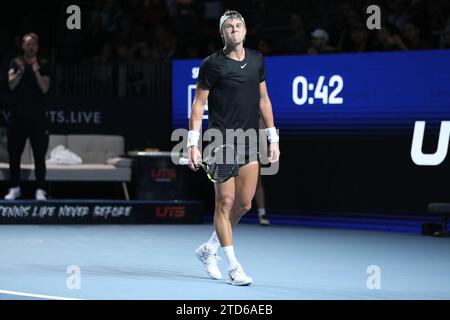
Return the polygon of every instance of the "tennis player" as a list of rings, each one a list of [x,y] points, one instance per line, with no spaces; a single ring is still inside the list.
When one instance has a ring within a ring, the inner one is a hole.
[[[217,129],[224,133],[228,129],[254,130],[257,134],[259,126],[259,112],[264,122],[269,142],[269,158],[272,163],[278,161],[280,154],[278,143],[279,139],[274,123],[271,103],[268,94],[265,81],[265,68],[263,56],[258,52],[244,47],[246,32],[246,27],[244,19],[238,11],[228,11],[220,18],[219,29],[224,45],[223,49],[207,57],[200,66],[196,92],[190,118],[190,129],[188,134],[189,166],[192,170],[198,170],[196,164],[202,159],[198,144],[205,105],[208,99],[208,106],[209,118],[208,127]],[[215,183],[215,201],[214,224],[215,230],[210,239],[196,250],[196,254],[204,266],[206,272],[212,279],[221,279],[222,275],[217,262],[217,250],[221,246],[228,264],[228,283],[235,285],[248,285],[253,282],[252,278],[246,275],[234,252],[232,228],[238,223],[240,219],[250,208],[257,184],[259,164],[257,156],[258,151],[257,140],[245,143],[244,154],[237,155],[245,159],[230,179],[223,183]]]

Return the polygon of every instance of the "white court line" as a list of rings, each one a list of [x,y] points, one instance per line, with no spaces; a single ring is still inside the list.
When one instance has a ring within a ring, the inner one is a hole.
[[[45,295],[28,293],[20,292],[16,291],[0,290],[0,294],[14,295],[19,296],[29,297],[38,298],[48,299],[55,300],[81,300],[83,299],[54,296]]]

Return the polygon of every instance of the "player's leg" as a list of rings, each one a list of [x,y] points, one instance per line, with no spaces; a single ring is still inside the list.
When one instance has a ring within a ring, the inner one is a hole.
[[[200,246],[196,251],[197,256],[204,266],[205,270],[210,277],[214,279],[221,279],[222,275],[217,264],[217,251],[220,245],[223,247],[227,247],[232,245],[232,226],[230,220],[230,213],[233,206],[235,194],[235,179],[234,177],[223,183],[215,183],[215,201],[214,224],[215,231],[209,240]]]
[[[230,215],[234,204],[235,194],[235,183],[238,177],[234,177],[223,183],[214,183],[215,191],[215,202],[214,223],[215,231],[222,247],[228,246],[233,244],[232,233],[232,225],[230,219]]]
[[[240,168],[239,175],[236,179],[235,183],[236,189],[235,193],[236,193],[234,204],[230,215],[231,223],[234,227],[238,223],[242,216],[246,213],[251,209],[252,200],[255,194],[258,179],[259,171],[259,162],[252,162]]]
[[[236,225],[243,215],[250,210],[253,197],[254,197],[258,176],[259,163],[255,161],[240,168],[239,175],[235,179],[235,198],[233,207],[230,214],[230,225]],[[228,264],[228,269],[229,283],[235,285],[248,285],[253,282],[252,278],[247,276],[237,259],[234,252],[234,246],[232,245],[223,248]]]
[[[240,219],[251,207],[251,203],[254,192],[255,194],[254,179],[255,171],[254,166],[258,166],[258,162],[253,162],[240,168],[239,172],[239,176],[235,177],[235,200],[232,207],[230,215],[230,223],[233,228],[237,224]],[[209,250],[216,252],[220,246],[220,242],[215,230],[206,244]]]

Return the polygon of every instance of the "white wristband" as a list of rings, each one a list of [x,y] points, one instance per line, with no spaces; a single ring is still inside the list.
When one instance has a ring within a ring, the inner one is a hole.
[[[278,143],[279,141],[279,137],[278,135],[275,127],[271,127],[273,128],[266,128],[265,131],[267,135],[268,139],[270,143]]]
[[[199,131],[191,130],[189,131],[188,132],[188,137],[187,146],[188,148],[192,146],[196,146],[198,145],[198,141],[200,136],[200,132]]]

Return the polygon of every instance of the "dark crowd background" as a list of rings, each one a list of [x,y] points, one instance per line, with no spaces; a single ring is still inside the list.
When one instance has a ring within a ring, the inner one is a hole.
[[[130,0],[52,1],[18,1],[6,4],[8,10],[2,10],[0,40],[2,44],[0,51],[1,61],[3,68],[10,59],[19,53],[21,38],[24,33],[33,31],[41,35],[41,54],[56,62],[91,62],[102,64],[118,62],[143,61],[157,59],[190,58],[202,58],[221,48],[222,44],[218,32],[218,19],[226,9],[235,9],[241,12],[246,20],[248,31],[246,45],[268,55],[297,55],[322,53],[369,52],[403,50],[419,50],[450,48],[450,1],[446,0],[337,1],[325,0],[250,0],[246,1],[228,0]],[[81,6],[82,25],[79,31],[68,30],[65,26],[67,17],[66,9],[71,3]],[[380,5],[383,29],[375,31],[368,30],[366,26],[367,15],[366,8],[372,4]]]

